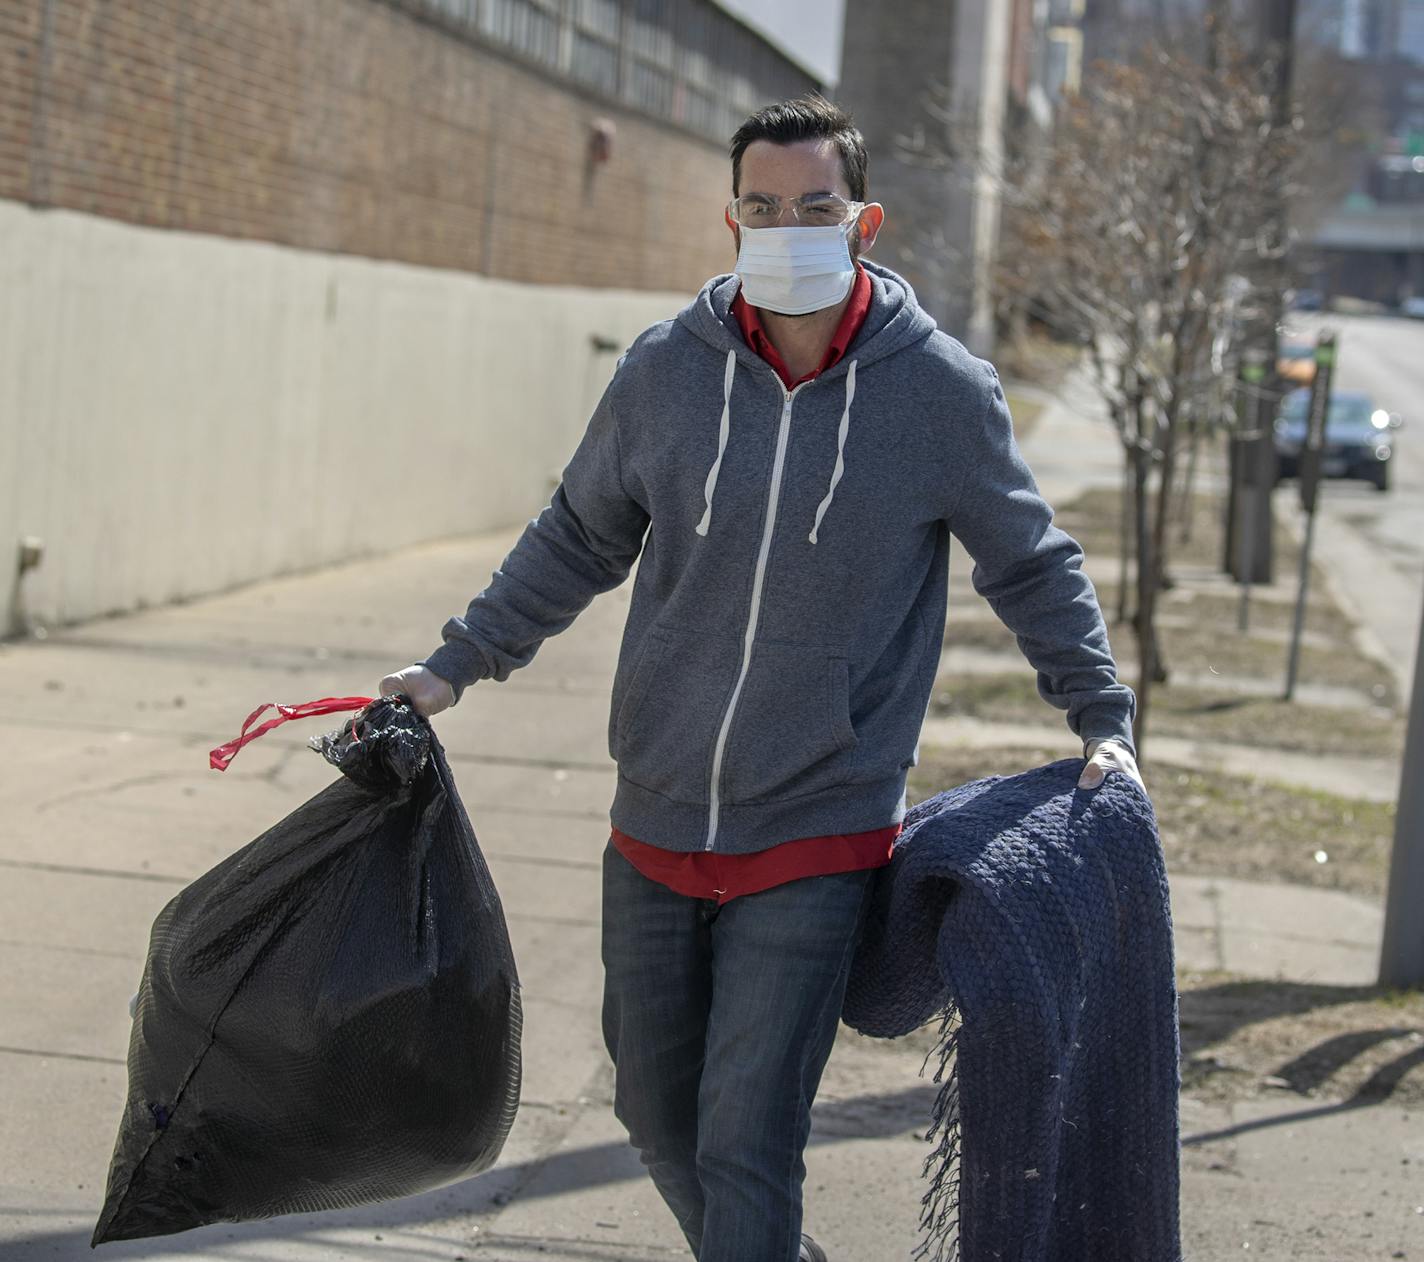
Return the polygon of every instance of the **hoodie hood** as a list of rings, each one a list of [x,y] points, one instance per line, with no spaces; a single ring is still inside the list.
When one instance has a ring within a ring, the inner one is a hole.
[[[920,307],[910,284],[895,272],[867,259],[859,260],[872,282],[871,306],[863,326],[845,356],[822,376],[829,377],[848,372],[853,362],[863,369],[876,361],[922,341],[937,327],[934,320]],[[729,272],[709,279],[690,303],[677,314],[677,322],[726,356],[734,353],[736,358],[754,367],[761,362],[755,351],[747,346],[730,307],[740,287],[740,278]]]
[[[919,307],[910,284],[887,268],[861,261],[872,283],[871,302],[864,324],[841,360],[816,378],[830,383],[843,378],[843,404],[836,430],[836,457],[807,539],[812,546],[818,544],[821,525],[834,501],[836,490],[845,473],[845,453],[856,386],[857,370],[924,340],[937,328],[932,318]],[[724,356],[721,411],[716,452],[702,486],[703,511],[694,531],[705,537],[711,526],[716,490],[733,422],[733,396],[738,361],[755,369],[762,367],[759,356],[747,344],[730,309],[741,283],[736,274],[724,274],[707,281],[697,296],[678,316],[676,321]]]

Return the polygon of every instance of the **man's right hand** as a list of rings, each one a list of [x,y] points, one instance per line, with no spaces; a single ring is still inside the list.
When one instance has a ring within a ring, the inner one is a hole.
[[[379,692],[381,696],[399,693],[409,697],[417,713],[427,718],[454,705],[455,697],[453,689],[449,682],[423,665],[413,665],[380,680]]]

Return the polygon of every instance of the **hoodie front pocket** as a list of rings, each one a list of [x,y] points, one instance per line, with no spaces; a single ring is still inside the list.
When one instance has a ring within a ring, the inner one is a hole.
[[[730,804],[799,796],[832,787],[848,779],[857,739],[850,717],[848,660],[819,647],[778,642],[757,641],[724,754],[723,799]]]
[[[639,786],[680,802],[704,805],[708,800],[708,779],[714,738],[737,668],[737,645],[733,637],[654,626],[649,630],[614,722],[615,754],[621,776]]]

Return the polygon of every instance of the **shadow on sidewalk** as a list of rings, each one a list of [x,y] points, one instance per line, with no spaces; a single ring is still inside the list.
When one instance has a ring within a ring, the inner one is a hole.
[[[1180,1146],[1187,1148],[1215,1142],[1282,1125],[1295,1125],[1364,1108],[1377,1107],[1387,1102],[1388,1089],[1369,1093],[1362,1089],[1347,1100],[1305,1108],[1182,1137]],[[1396,1081],[1415,1065],[1424,1065],[1424,1048],[1401,1058],[1375,1076]]]
[[[246,1262],[291,1262],[290,1245],[308,1245],[314,1257],[338,1242],[323,1240],[327,1233],[342,1231],[339,1243],[343,1255],[447,1260],[477,1246],[462,1224],[450,1229],[407,1234],[401,1230],[489,1212],[516,1200],[530,1201],[643,1178],[642,1168],[632,1147],[620,1142],[583,1146],[524,1162],[501,1166],[458,1185],[416,1196],[331,1214],[297,1216],[254,1223],[218,1224],[170,1236],[107,1244],[91,1255],[88,1231],[62,1230],[17,1236],[3,1246],[6,1262],[34,1262],[90,1256],[122,1262],[196,1255],[241,1257]],[[889,1093],[867,1094],[815,1107],[811,1145],[905,1136],[927,1126],[937,1088],[927,1085]],[[0,1212],[38,1216],[64,1213],[0,1207]],[[906,1159],[906,1178],[918,1178],[919,1157]],[[370,1241],[351,1240],[352,1231],[372,1233]],[[276,1246],[270,1253],[262,1248],[263,1241]]]
[[[1314,984],[1261,979],[1244,979],[1179,989],[1179,1015],[1183,1063],[1188,1066],[1198,1051],[1222,1045],[1247,1027],[1289,1018],[1307,1018],[1326,1009],[1387,998],[1391,992],[1385,987]],[[1320,1036],[1321,1032],[1298,1020],[1294,1041],[1299,1050],[1281,1064],[1257,1070],[1281,1079],[1290,1090],[1303,1094],[1326,1087],[1346,1068],[1380,1044],[1419,1033],[1413,1025],[1385,1024]],[[1409,1070],[1424,1061],[1424,1048],[1414,1048],[1377,1068],[1351,1092],[1342,1108],[1387,1101]],[[1341,1094],[1341,1083],[1336,1081],[1335,1094]]]

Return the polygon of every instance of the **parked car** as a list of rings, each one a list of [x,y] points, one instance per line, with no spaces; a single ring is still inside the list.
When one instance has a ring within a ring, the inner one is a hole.
[[[1320,289],[1303,288],[1292,291],[1288,296],[1289,304],[1294,310],[1311,311],[1318,311],[1324,309],[1324,295]]]
[[[1411,296],[1402,301],[1400,311],[1404,316],[1414,318],[1424,318],[1424,296]]]
[[[1362,392],[1338,391],[1332,395],[1326,419],[1321,471],[1323,477],[1366,480],[1373,483],[1380,492],[1388,489],[1394,445],[1394,433],[1403,423],[1398,416],[1377,408],[1369,395]],[[1278,480],[1298,476],[1300,455],[1306,437],[1310,390],[1298,388],[1284,398],[1273,430],[1278,462]]]

